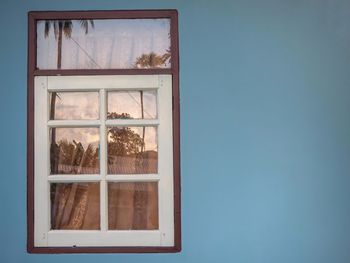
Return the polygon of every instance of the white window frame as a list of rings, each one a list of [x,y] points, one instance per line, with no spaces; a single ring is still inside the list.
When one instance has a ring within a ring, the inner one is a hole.
[[[34,81],[34,210],[34,247],[97,247],[101,246],[126,247],[174,247],[174,187],[173,164],[173,130],[172,107],[172,75],[110,75],[88,76],[35,76]],[[158,174],[143,174],[107,175],[107,138],[106,127],[117,126],[141,126],[157,126],[158,142]],[[107,182],[154,182],[158,182],[158,202],[159,230],[108,230]],[[50,164],[49,151],[49,127],[100,127],[100,174],[94,175],[49,175]],[[50,230],[50,183],[56,182],[100,182],[100,218],[101,230]],[[157,90],[157,119],[152,120],[138,119],[122,119],[106,120],[106,95],[108,91],[118,91],[132,90]],[[100,120],[49,120],[49,91],[99,91]]]

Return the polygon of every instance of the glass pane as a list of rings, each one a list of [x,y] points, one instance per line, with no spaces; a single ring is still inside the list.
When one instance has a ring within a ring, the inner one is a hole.
[[[157,118],[157,106],[156,91],[119,91],[117,92],[108,92],[108,98],[107,119],[153,119]]]
[[[101,19],[99,20],[42,20],[37,22],[37,67],[40,69],[99,69],[122,68],[170,68],[170,19]]]
[[[50,170],[51,174],[99,174],[99,128],[50,128]]]
[[[51,92],[50,95],[50,120],[72,120],[87,119],[85,120],[98,119],[99,117],[99,97],[98,92]]]
[[[157,131],[156,127],[112,127],[108,129],[108,174],[142,174],[157,173],[158,169],[157,135]]]
[[[121,183],[108,183],[108,228],[111,230],[151,230],[158,229],[158,184],[155,182],[146,182],[140,183],[125,182]]]
[[[88,230],[96,230],[100,229],[100,188],[99,183],[52,183],[50,187],[51,219],[51,229]]]

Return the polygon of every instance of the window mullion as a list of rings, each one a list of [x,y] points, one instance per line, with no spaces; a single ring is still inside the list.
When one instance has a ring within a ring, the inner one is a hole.
[[[106,117],[106,93],[104,89],[101,89],[99,93],[100,97],[100,171],[101,175],[100,190],[100,217],[101,231],[107,231],[108,222],[107,199],[107,186],[106,182],[107,164],[107,158],[106,135],[107,137],[106,131],[106,127],[105,123]]]

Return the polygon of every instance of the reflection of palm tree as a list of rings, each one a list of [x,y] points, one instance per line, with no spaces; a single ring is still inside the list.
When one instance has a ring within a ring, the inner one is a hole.
[[[56,41],[57,39],[57,69],[61,69],[62,53],[62,40],[63,34],[64,34],[66,38],[71,38],[73,24],[72,20],[46,20],[45,23],[45,27],[44,31],[45,37],[49,37],[48,36],[52,25],[53,27],[54,34]],[[93,20],[80,20],[81,27],[85,30],[85,34],[87,34],[89,29],[89,22],[92,28],[95,26]],[[56,93],[52,93],[51,101],[50,118],[51,119],[55,118],[54,117],[55,111]]]
[[[61,69],[62,55],[62,43],[63,33],[66,38],[71,38],[73,24],[72,20],[46,20],[45,25],[44,34],[45,38],[48,37],[51,27],[53,27],[53,31],[55,38],[57,41],[57,69]],[[50,119],[54,119],[55,115],[55,108],[57,93],[52,91],[51,97]],[[51,138],[52,142],[51,149],[53,155],[57,154],[56,133],[55,129],[52,129]],[[95,26],[93,20],[80,20],[81,27],[85,30],[85,34],[87,34],[89,29],[89,22],[92,28]],[[57,167],[58,163],[57,162],[54,164],[55,168],[54,169],[57,173]]]
[[[135,67],[138,68],[159,68],[163,66],[167,66],[167,63],[171,63],[171,52],[170,45],[169,47],[163,55],[159,55],[153,52],[152,52],[148,54],[143,54],[139,57],[136,60]],[[168,33],[168,37],[170,41],[170,33]]]
[[[66,190],[64,184],[59,184],[57,188],[54,190],[56,198],[52,205],[54,213],[52,215],[51,222],[53,228],[59,228],[58,220],[62,218],[68,218],[72,212],[67,210],[73,210],[68,208],[67,204],[73,204],[78,185],[76,184],[69,185]],[[50,30],[51,26],[53,26],[54,34],[55,38],[57,41],[57,69],[61,69],[62,53],[62,39],[64,34],[66,38],[71,38],[73,24],[72,20],[45,20],[45,37],[48,37]],[[58,172],[58,161],[56,155],[60,152],[59,147],[56,142],[56,129],[54,128],[52,129],[51,138],[52,141],[51,146],[51,162],[54,161],[54,163],[51,163],[51,168],[55,174]],[[82,225],[82,223],[86,214],[85,209],[87,205],[86,198],[84,203],[79,211],[79,215],[84,215],[79,218],[78,226],[73,225],[73,229],[79,229]],[[54,119],[55,115],[55,108],[57,93],[52,91],[51,98],[50,119]],[[94,23],[93,20],[80,20],[81,27],[85,30],[85,34],[89,33],[88,32],[89,26],[89,21],[92,27],[94,27]],[[55,212],[58,207],[58,212],[57,219]],[[80,166],[77,172],[80,172],[81,168]],[[87,196],[87,192],[85,190],[84,195]],[[69,193],[69,197],[63,194]],[[85,156],[84,160],[86,159],[86,155],[84,153],[83,157]],[[56,222],[52,220],[56,218]],[[61,198],[65,196],[68,198]],[[54,155],[52,158],[52,154]],[[66,204],[62,205],[59,204]]]
[[[144,143],[142,139],[138,133],[134,131],[129,127],[113,127],[108,130],[108,135],[110,139],[108,143],[108,154],[114,156],[121,156],[136,155],[140,154],[140,150]]]
[[[64,174],[71,173],[69,174],[94,173],[98,173],[99,166],[98,159],[99,148],[90,143],[89,143],[85,149],[83,145],[80,141],[71,140],[70,142],[67,138],[61,138],[57,143],[57,152],[55,156],[54,160],[51,161],[51,174]],[[57,167],[57,171],[53,170]]]
[[[143,54],[139,57],[136,60],[135,67],[138,68],[159,68],[166,65],[166,64],[170,57],[170,53],[168,53],[168,52],[162,55],[159,55],[153,52],[152,52],[148,54]]]
[[[170,48],[165,51],[167,52],[162,55],[159,55],[153,52],[152,52],[148,54],[143,54],[139,57],[136,60],[135,67],[138,68],[159,68],[163,66],[166,66],[168,60],[170,62],[171,55],[170,50]],[[144,119],[144,115],[143,96],[143,91],[140,91],[141,109],[141,115],[142,119]],[[141,153],[143,152],[144,148],[145,128],[145,126],[143,126],[142,138],[143,144],[141,148]],[[169,37],[170,39],[170,34]]]
[[[63,34],[67,39],[72,37],[71,36],[73,27],[73,23],[72,20],[46,20],[45,23],[45,30],[44,28],[45,37],[49,37],[48,36],[52,25],[53,27],[54,35],[58,45],[57,54],[57,69],[61,69],[62,51],[62,40]],[[84,30],[86,35],[87,33],[88,35],[89,27],[89,23],[93,29],[94,27],[94,21],[92,20],[79,20],[81,26]]]
[[[136,60],[135,67],[138,68],[158,68],[166,65],[167,61],[170,60],[171,55],[170,54],[170,48],[165,54],[161,55],[157,55],[156,53],[152,52],[149,54],[144,54],[137,58]],[[143,96],[143,91],[140,91],[141,111],[141,118],[144,119],[144,115]],[[144,143],[145,133],[145,127],[143,126],[142,139]],[[144,149],[144,145],[141,149],[141,153],[142,153]]]

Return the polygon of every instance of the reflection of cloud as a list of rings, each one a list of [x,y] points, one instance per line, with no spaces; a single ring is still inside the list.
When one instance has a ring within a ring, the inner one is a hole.
[[[76,105],[66,105],[58,103],[56,103],[56,109],[60,110],[64,111],[62,110],[69,109],[69,110],[74,109],[74,110],[79,107]]]
[[[99,141],[99,129],[97,128],[56,128],[56,141],[58,142],[62,140],[66,140],[69,142],[73,142],[74,139],[77,143],[81,142],[85,150],[89,146],[87,145],[91,144],[95,147],[98,147]]]
[[[99,97],[97,92],[60,92],[56,94],[59,96],[56,99],[55,115],[55,119],[73,119],[77,120],[82,119],[99,119]]]
[[[145,143],[145,147],[144,150],[146,151],[153,150],[157,151],[157,132],[156,127],[146,127],[145,130],[145,135],[144,139]],[[143,132],[143,128],[141,127],[130,127],[131,130],[140,135],[141,139],[142,138]]]

